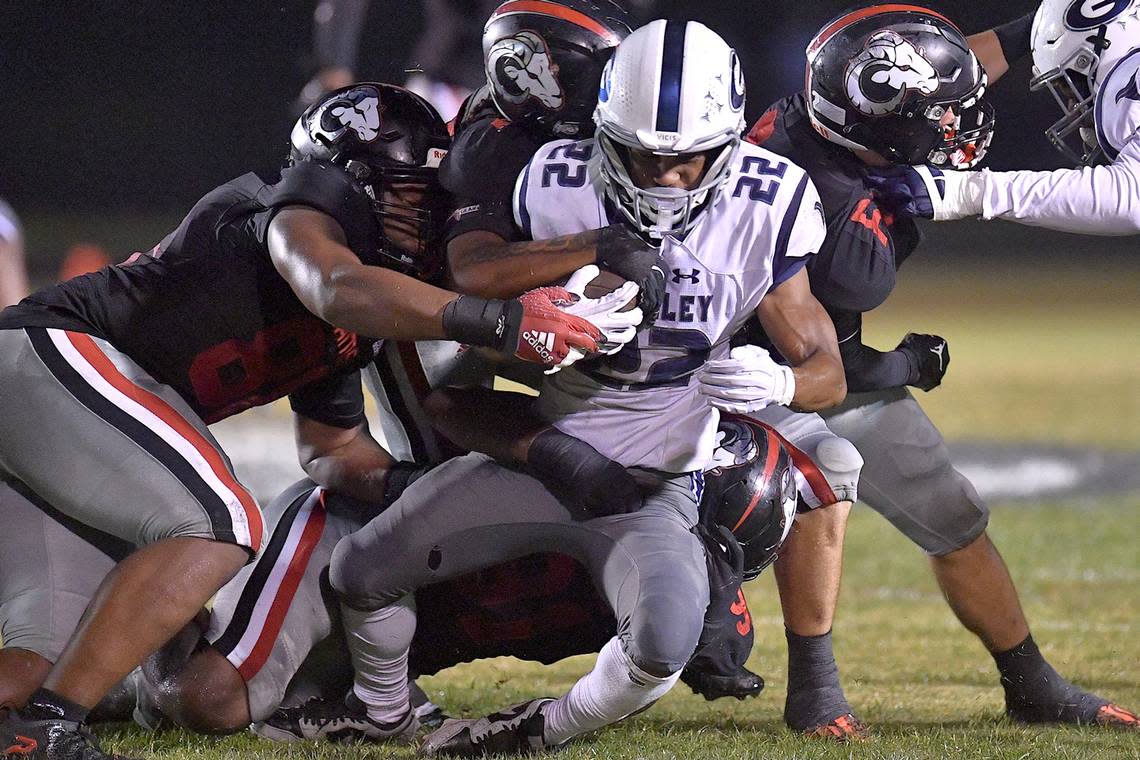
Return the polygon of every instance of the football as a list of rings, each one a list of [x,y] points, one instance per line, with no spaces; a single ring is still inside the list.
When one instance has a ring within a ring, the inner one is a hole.
[[[605,270],[599,270],[599,274],[584,287],[583,294],[589,298],[598,298],[612,292],[623,285],[625,281],[621,276]],[[636,307],[638,299],[636,297],[618,311],[628,311]]]

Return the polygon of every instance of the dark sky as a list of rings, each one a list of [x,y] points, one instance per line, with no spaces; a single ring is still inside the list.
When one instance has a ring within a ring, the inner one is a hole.
[[[0,193],[21,210],[87,212],[110,210],[183,211],[211,187],[247,170],[277,166],[284,154],[290,120],[286,108],[310,73],[305,61],[310,44],[312,2],[299,0],[280,2],[174,3],[167,0],[140,0],[102,3],[10,0],[0,4],[0,100],[5,106],[0,129]],[[689,15],[710,25],[741,53],[748,85],[748,115],[757,116],[769,102],[802,86],[803,48],[816,29],[850,1],[765,2],[760,0],[660,0],[661,15]],[[989,163],[992,168],[1051,168],[1060,162],[1040,133],[1056,110],[1047,94],[1027,93],[1028,61],[1024,61],[991,91],[998,114],[998,128]],[[422,26],[417,0],[373,0],[364,32],[360,64],[361,77],[402,83],[409,52]],[[931,4],[957,21],[968,35],[1033,9],[1033,2],[980,3],[975,1]]]

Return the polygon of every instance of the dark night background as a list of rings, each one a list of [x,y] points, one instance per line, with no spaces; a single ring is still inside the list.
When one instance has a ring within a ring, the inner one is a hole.
[[[69,225],[77,230],[114,228],[112,258],[149,246],[161,227],[176,221],[205,191],[249,169],[277,167],[284,155],[290,123],[288,106],[312,72],[305,59],[311,46],[313,1],[201,3],[137,2],[72,3],[13,0],[0,7],[0,65],[3,71],[4,118],[0,131],[3,158],[0,193],[26,218],[31,261],[57,256],[54,228]],[[824,22],[849,5],[850,0],[786,3],[751,0],[658,1],[659,15],[688,15],[708,23],[738,50],[745,64],[749,118],[754,118],[773,100],[802,86],[804,45]],[[1023,60],[990,91],[998,112],[998,129],[987,164],[992,168],[1054,168],[1062,159],[1046,142],[1041,130],[1059,114],[1047,93],[1028,93],[1029,60]],[[419,0],[373,0],[365,25],[358,67],[360,77],[402,83],[416,63],[408,57],[423,24]],[[1013,0],[1007,3],[939,2],[931,5],[954,20],[970,35],[1033,9],[1033,0]],[[138,218],[138,231],[123,230],[120,220]]]

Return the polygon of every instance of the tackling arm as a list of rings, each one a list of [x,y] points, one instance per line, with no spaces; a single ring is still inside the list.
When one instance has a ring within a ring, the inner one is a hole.
[[[298,414],[294,414],[294,428],[299,460],[304,471],[312,480],[329,489],[369,503],[385,503],[387,477],[396,460],[373,439],[365,422],[348,429],[327,425]]]
[[[795,390],[791,404],[797,408],[805,410],[820,410],[839,404],[846,397],[847,388],[833,323],[823,308],[811,293],[807,272],[803,269],[768,292],[761,301],[756,312],[762,326],[774,345],[790,364],[795,381]]]
[[[348,246],[343,230],[331,216],[307,207],[294,206],[282,209],[270,223],[267,246],[276,268],[308,309],[326,322],[363,335],[396,339],[437,339],[446,337],[443,324],[443,310],[457,295],[388,269],[364,265]]]

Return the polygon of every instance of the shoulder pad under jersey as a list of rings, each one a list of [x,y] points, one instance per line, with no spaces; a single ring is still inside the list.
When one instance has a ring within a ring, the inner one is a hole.
[[[369,254],[377,245],[377,218],[373,210],[372,202],[359,183],[340,167],[327,162],[307,160],[298,162],[283,170],[279,182],[267,188],[258,200],[270,209],[293,205],[309,206],[334,218],[344,231],[350,248],[359,255]]]

